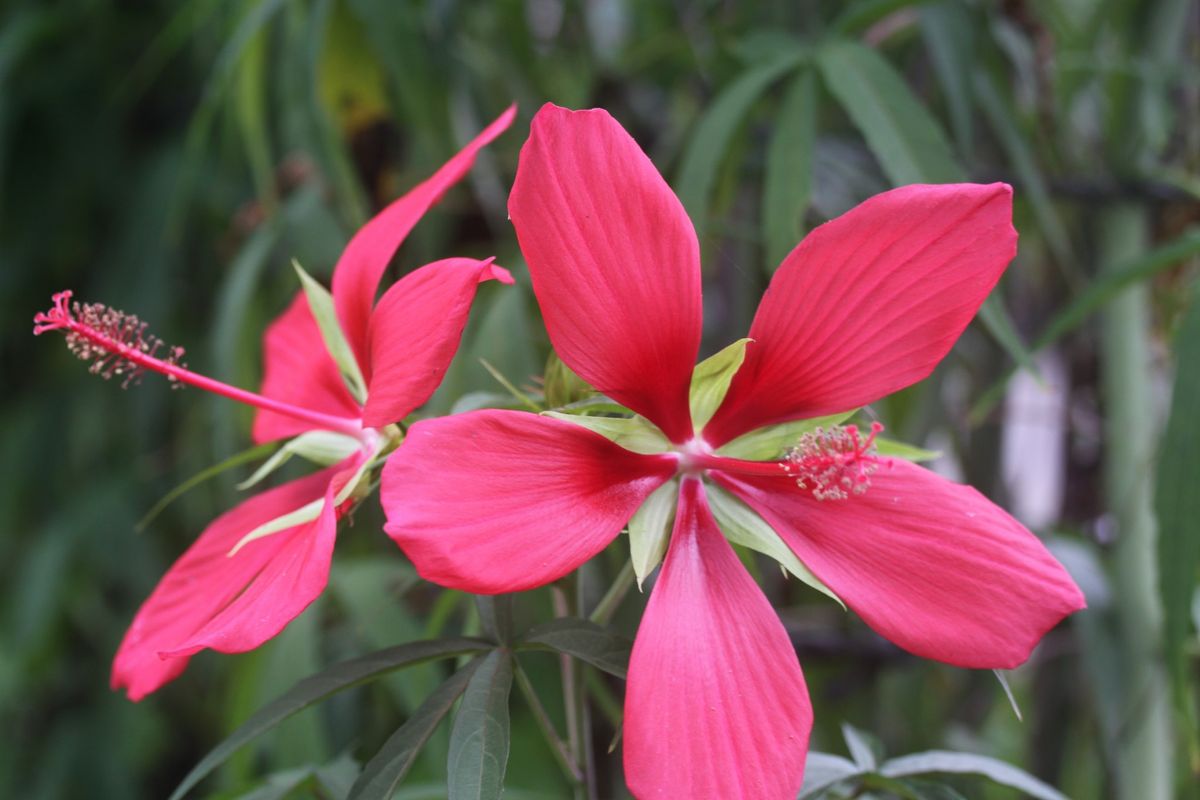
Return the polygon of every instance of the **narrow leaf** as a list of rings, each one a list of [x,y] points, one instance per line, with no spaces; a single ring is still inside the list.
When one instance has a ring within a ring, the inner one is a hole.
[[[997,669],[992,669],[993,673],[1000,684],[1013,711],[1018,721],[1023,721],[1023,716],[1014,695],[1005,673],[1001,670]]]
[[[706,492],[710,507],[718,525],[730,541],[761,553],[779,562],[787,572],[836,601],[845,609],[845,605],[841,599],[799,560],[795,554],[764,519],[730,493],[715,485],[707,485]]]
[[[807,756],[804,779],[798,800],[814,800],[822,795],[827,790],[846,780],[860,776],[863,771],[853,762],[838,755],[814,751],[810,751]]]
[[[348,800],[390,800],[396,789],[439,724],[466,688],[469,681],[483,661],[483,657],[476,657],[437,688],[390,737],[366,765],[349,793]]]
[[[696,124],[694,133],[684,154],[678,181],[678,195],[701,237],[707,221],[710,196],[717,172],[735,134],[747,116],[751,107],[772,83],[800,63],[805,56],[803,50],[784,54],[770,63],[747,70],[716,97]]]
[[[238,489],[243,490],[253,487],[288,461],[294,455],[298,455],[322,466],[328,466],[349,457],[359,448],[359,442],[353,437],[331,431],[311,430],[303,433],[287,442],[265,462],[247,479],[237,484]]]
[[[960,153],[970,156],[973,136],[973,107],[970,75],[976,56],[974,48],[975,31],[969,11],[965,5],[952,1],[927,4],[920,11],[920,25],[923,42],[929,53],[932,66],[946,98],[951,124]]]
[[[159,500],[136,524],[135,529],[141,533],[164,509],[181,496],[202,483],[230,469],[261,458],[269,453],[278,446],[276,442],[268,442],[240,452],[198,473],[176,486]]]
[[[768,271],[774,271],[786,255],[800,240],[803,229],[803,220],[810,202],[818,107],[816,78],[812,70],[805,69],[792,80],[780,108],[766,156],[762,217],[763,221],[763,235]]]
[[[1156,475],[1155,509],[1158,519],[1159,586],[1164,612],[1164,645],[1168,664],[1179,689],[1186,684],[1188,672],[1186,646],[1189,639],[1190,615],[1200,563],[1200,483],[1200,399],[1200,286],[1193,289],[1193,299],[1175,338],[1176,373],[1170,415],[1161,443]]]
[[[776,459],[796,443],[801,435],[821,427],[827,428],[840,424],[851,417],[858,409],[828,416],[795,421],[768,426],[754,430],[727,443],[718,449],[717,453],[728,457],[762,461]]]
[[[820,49],[817,60],[826,85],[862,134],[892,183],[898,185],[917,183],[948,183],[962,181],[964,173],[956,161],[939,125],[912,92],[903,79],[879,53],[855,41],[834,40]]]
[[[639,588],[658,565],[665,554],[673,523],[679,488],[678,481],[673,479],[656,488],[635,512],[628,523],[631,560]]]
[[[866,733],[844,722],[841,727],[844,739],[855,763],[864,771],[873,771],[879,765],[875,747]]]
[[[307,273],[294,259],[293,266],[301,282],[311,311],[321,333],[328,351],[337,365],[351,393],[361,403],[365,403],[367,398],[366,385],[357,360],[341,328],[330,292]]]
[[[882,456],[895,457],[918,463],[937,459],[943,454],[939,451],[932,451],[894,440],[876,437],[875,443],[878,454]]]
[[[1042,334],[1037,337],[1029,348],[1032,353],[1038,352],[1073,330],[1127,287],[1150,277],[1200,253],[1200,227],[1193,226],[1175,239],[1140,256],[1104,272],[1053,317]],[[987,389],[971,409],[970,418],[975,423],[991,412],[1003,397],[1011,372]]]
[[[475,601],[484,635],[500,644],[506,644],[511,641],[513,634],[513,594],[488,596],[476,595]]]
[[[658,427],[641,416],[627,417],[609,417],[591,416],[553,411],[544,411],[543,415],[575,424],[593,431],[631,451],[643,454],[654,454],[668,451],[672,445]]]
[[[1030,373],[1040,382],[1040,376],[1031,354],[1022,341],[1010,316],[1003,305],[998,291],[993,291],[985,300],[979,310],[977,316],[992,337],[1020,367]]]
[[[1048,185],[1041,171],[1031,143],[1021,130],[1012,110],[1002,97],[992,77],[981,69],[974,74],[974,91],[978,104],[1016,173],[1021,196],[1030,204],[1037,219],[1039,228],[1060,267],[1067,268],[1075,262],[1066,228],[1051,199]]]
[[[699,432],[715,413],[723,401],[733,377],[744,362],[747,345],[754,340],[743,337],[695,366],[689,392],[689,402],[693,426]]]
[[[614,676],[624,679],[627,674],[628,663],[632,642],[626,637],[589,621],[576,618],[559,618],[530,629],[524,636],[519,648],[543,648],[570,655]]]
[[[485,657],[466,686],[461,705],[454,719],[447,765],[449,800],[497,800],[501,797],[509,752],[510,736],[508,703],[513,678],[511,653],[496,649]]]
[[[892,778],[933,773],[976,774],[984,776],[995,782],[1018,790],[1039,800],[1066,800],[1064,795],[1021,769],[994,758],[980,755],[948,751],[928,751],[891,759],[880,766],[879,771],[883,776]]]
[[[253,529],[241,538],[230,550],[227,555],[231,557],[237,554],[244,546],[253,541],[297,526],[314,520],[318,518],[324,506],[326,498],[322,497],[264,523]]]
[[[239,748],[293,715],[333,694],[369,681],[396,670],[422,662],[473,653],[488,649],[491,645],[482,639],[456,638],[415,642],[386,649],[336,664],[299,682],[291,689],[255,713],[232,734],[219,744],[192,769],[172,794],[170,800],[179,800]]]

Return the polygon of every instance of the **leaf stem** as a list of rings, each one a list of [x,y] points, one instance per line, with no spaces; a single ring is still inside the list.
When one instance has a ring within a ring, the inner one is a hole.
[[[538,697],[534,688],[525,670],[515,661],[515,675],[518,686],[550,747],[556,761],[562,769],[564,774],[573,785],[581,785],[584,777],[578,763],[574,761],[567,745],[558,734],[548,713]]]

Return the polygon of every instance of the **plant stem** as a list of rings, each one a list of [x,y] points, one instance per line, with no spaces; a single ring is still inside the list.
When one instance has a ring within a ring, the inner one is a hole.
[[[589,616],[590,621],[600,625],[605,625],[609,622],[634,582],[635,576],[632,561],[627,560],[608,590]]]
[[[572,785],[580,785],[583,780],[583,775],[577,763],[573,759],[566,745],[556,731],[553,723],[538,696],[525,670],[520,666],[519,662],[515,662],[515,675],[519,689],[522,693],[546,739],[557,762]]]
[[[580,706],[582,705],[580,695],[581,688],[577,679],[577,670],[572,657],[564,653],[559,656],[568,742],[571,758],[576,764],[584,764],[582,739],[580,733]],[[559,584],[552,584],[551,591],[554,613],[556,617],[567,617],[572,615],[571,601],[566,590]],[[587,800],[587,790],[584,782],[573,786],[575,800]]]

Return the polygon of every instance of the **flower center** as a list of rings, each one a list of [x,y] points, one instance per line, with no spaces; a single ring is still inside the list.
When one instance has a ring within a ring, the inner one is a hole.
[[[811,491],[816,500],[839,500],[864,493],[870,487],[870,476],[876,472],[881,464],[890,464],[889,460],[878,455],[875,440],[884,425],[873,421],[869,435],[862,437],[857,426],[853,425],[818,428],[802,435],[782,460],[765,462],[744,460],[717,455],[707,443],[699,439],[693,439],[676,449],[680,474],[696,475],[708,470],[716,470],[732,474],[766,477],[792,477],[799,488]]]
[[[121,377],[123,388],[138,382],[145,371],[150,370],[164,375],[176,386],[188,384],[246,404],[302,420],[322,429],[345,433],[360,439],[363,428],[360,420],[316,411],[238,388],[188,370],[182,363],[183,348],[170,346],[161,357],[156,354],[164,347],[162,340],[148,333],[146,324],[134,316],[101,304],[72,303],[72,292],[68,290],[53,295],[51,308],[34,316],[34,335],[58,330],[64,332],[69,350],[80,359],[91,362],[89,371],[106,379]]]

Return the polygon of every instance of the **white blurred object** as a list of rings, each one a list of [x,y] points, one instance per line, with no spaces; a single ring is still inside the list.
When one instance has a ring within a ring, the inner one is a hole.
[[[1059,520],[1064,496],[1069,376],[1064,360],[1057,350],[1048,350],[1035,357],[1042,384],[1026,371],[1017,372],[1009,382],[1005,406],[1005,419],[1002,434],[1002,475],[1010,496],[1012,514],[1029,527],[1035,529],[1051,526]]]

